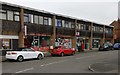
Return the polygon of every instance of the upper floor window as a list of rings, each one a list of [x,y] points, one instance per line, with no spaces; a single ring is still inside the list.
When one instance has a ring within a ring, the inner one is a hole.
[[[79,24],[77,22],[76,29],[79,29]]]
[[[49,18],[49,25],[52,25],[52,20],[53,19]]]
[[[100,28],[100,32],[103,32],[103,28],[101,26]]]
[[[42,24],[43,26],[43,16],[39,16],[39,24]]]
[[[56,21],[58,22],[56,23],[57,25],[55,26],[60,27],[62,26],[62,20],[58,19]]]
[[[4,10],[0,9],[0,19],[2,19],[6,20],[7,13],[6,10]]]
[[[9,11],[8,9],[7,14],[7,20],[13,20],[13,11]]]
[[[25,12],[24,17],[24,22],[29,22],[29,14],[26,14]]]
[[[92,29],[92,31],[95,31],[95,26],[93,26]]]
[[[30,23],[34,23],[34,19],[32,18],[34,18],[33,15],[34,14],[29,14],[29,21]]]
[[[48,17],[44,17],[44,25],[48,25]]]
[[[89,30],[89,25],[86,25],[86,30]]]
[[[67,21],[65,21],[65,27],[68,28],[69,28],[69,22]]]
[[[75,29],[75,25],[74,22],[71,23],[73,29],[74,27]]]
[[[62,27],[65,27],[65,22],[66,21],[62,20]]]
[[[36,15],[34,15],[34,23],[38,24],[38,16]]]
[[[86,26],[87,25],[83,24],[83,30],[86,30]]]
[[[73,27],[72,26],[71,22],[69,22],[69,28]]]
[[[80,24],[80,29],[83,30],[84,30],[84,24]]]
[[[15,21],[20,21],[20,16],[19,12],[14,12],[14,17]]]

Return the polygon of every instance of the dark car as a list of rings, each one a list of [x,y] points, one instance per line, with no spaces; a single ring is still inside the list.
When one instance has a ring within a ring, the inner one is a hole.
[[[115,48],[113,49],[120,49],[120,43],[115,43],[113,47]]]
[[[104,51],[113,50],[113,45],[111,43],[107,42],[108,43],[105,43],[101,46],[99,47],[99,51]]]

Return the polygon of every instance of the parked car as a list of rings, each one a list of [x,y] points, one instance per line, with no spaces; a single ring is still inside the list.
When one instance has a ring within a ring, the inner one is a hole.
[[[32,48],[20,48],[15,50],[9,51],[7,51],[6,54],[6,58],[9,59],[13,59],[18,61],[21,62],[25,59],[31,59],[35,58],[42,59],[44,58],[44,54],[42,52],[33,50]]]
[[[52,49],[51,54],[52,56],[57,55],[63,56],[66,55],[74,55],[75,53],[75,49],[73,48],[66,48],[62,46],[57,46],[59,47],[54,47],[56,48]]]
[[[102,51],[113,50],[113,46],[112,43],[106,42],[108,43],[105,43],[101,46],[99,47],[99,51]]]
[[[113,47],[115,48],[113,49],[120,49],[120,43],[115,43]]]

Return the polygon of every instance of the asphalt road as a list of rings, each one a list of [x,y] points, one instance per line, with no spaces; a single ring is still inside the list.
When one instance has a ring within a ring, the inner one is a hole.
[[[23,62],[9,61],[3,62],[2,65],[2,72],[5,73],[11,73],[15,74],[24,73],[94,73],[92,72],[99,73],[118,73],[118,50],[115,50],[111,51],[99,51],[101,52],[97,51],[91,52],[78,53],[73,56],[69,56],[59,57],[60,56],[53,57],[49,56],[51,57],[46,57],[42,60],[27,60]],[[111,65],[103,71],[102,72],[100,67],[102,67],[102,69],[104,69],[104,65],[101,64],[104,64],[109,65],[107,64]],[[88,68],[88,67],[92,67],[94,70],[95,71],[90,71]],[[103,66],[99,66],[99,64],[101,65]]]

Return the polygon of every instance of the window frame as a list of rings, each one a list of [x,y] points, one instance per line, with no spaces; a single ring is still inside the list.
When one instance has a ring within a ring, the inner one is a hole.
[[[14,11],[13,14],[14,21],[21,21],[20,20],[20,12],[16,11]],[[19,17],[19,20],[15,20],[17,19],[14,17]],[[15,12],[16,12],[16,13],[15,14]],[[19,14],[16,14],[17,13]]]
[[[1,15],[1,19],[6,20],[7,20],[7,10],[1,9],[0,11]],[[3,13],[5,16],[5,18],[3,18]]]

